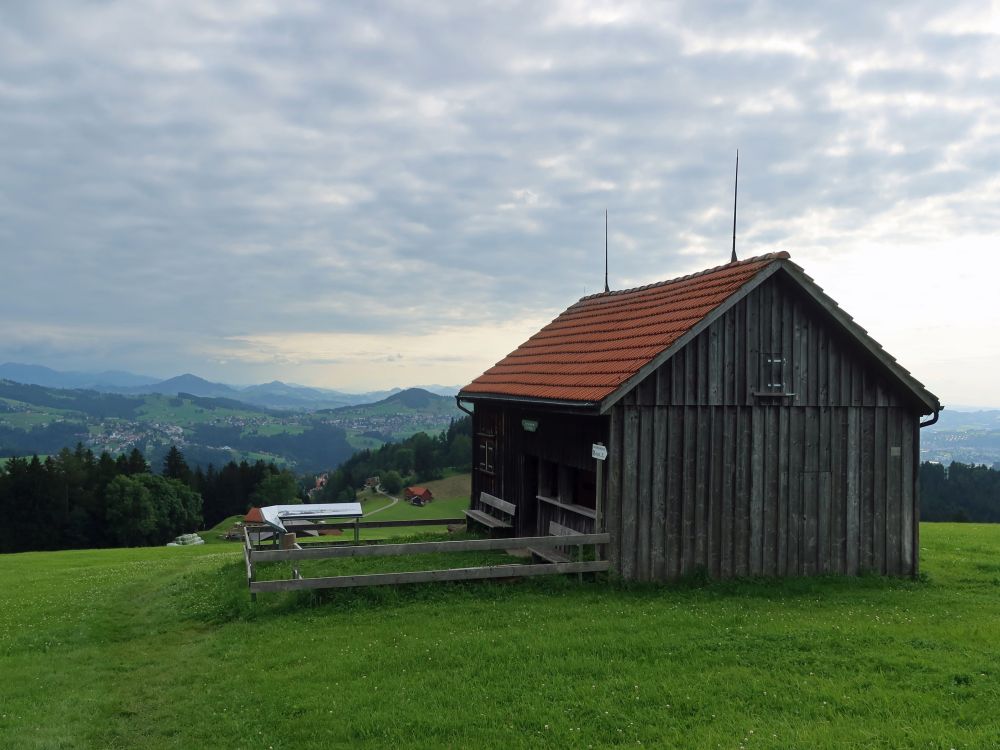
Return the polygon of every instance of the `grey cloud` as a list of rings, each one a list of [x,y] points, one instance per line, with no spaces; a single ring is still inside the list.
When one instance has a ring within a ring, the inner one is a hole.
[[[0,314],[7,320],[112,328],[123,320],[162,334],[163,371],[198,368],[189,346],[262,331],[415,333],[461,322],[484,325],[558,307],[601,284],[604,208],[611,210],[612,278],[647,281],[691,270],[691,246],[718,247],[712,262],[727,259],[733,151],[741,147],[743,236],[754,250],[797,238],[773,222],[795,220],[820,207],[840,212],[827,240],[920,198],[938,197],[957,220],[968,221],[961,201],[991,181],[999,151],[980,127],[998,114],[974,103],[994,97],[999,71],[983,66],[978,76],[951,74],[942,67],[987,58],[991,37],[928,31],[938,4],[689,3],[672,12],[659,4],[641,5],[631,22],[601,27],[568,22],[546,4],[473,5],[398,3],[327,6],[321,3],[262,4],[259,11],[197,3],[84,5],[56,2],[4,7],[0,23],[0,241],[5,269],[0,285]],[[928,96],[928,105],[873,104],[867,97]],[[997,211],[986,204],[976,220],[993,227]],[[954,149],[968,148],[982,158],[955,158]],[[851,65],[870,58],[872,67],[857,73]],[[16,351],[0,340],[0,359]],[[961,107],[933,106],[942,97]],[[52,364],[55,349],[37,355]]]

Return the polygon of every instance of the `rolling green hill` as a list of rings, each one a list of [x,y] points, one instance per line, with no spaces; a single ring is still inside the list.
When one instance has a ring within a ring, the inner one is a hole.
[[[372,448],[423,431],[434,434],[446,428],[453,417],[462,416],[451,399],[418,389],[402,391],[373,404],[317,412],[277,411],[244,403],[228,397],[211,397],[180,393],[176,396],[156,394],[122,395],[78,389],[70,390],[0,381],[0,456],[56,453],[81,441],[96,452],[106,450],[113,454],[139,448],[156,467],[171,445],[179,444],[190,464],[222,464],[232,460],[267,460],[305,472],[318,472],[334,468],[360,448]]]
[[[855,747],[983,748],[1000,746],[1000,648],[995,624],[1000,620],[1000,526],[925,524],[920,528],[924,581],[828,578],[636,587],[558,579],[497,583],[422,585],[408,588],[265,596],[250,604],[240,554],[222,543],[195,547],[20,554],[4,557],[0,573],[0,748],[183,747],[615,747],[832,748]]]
[[[357,449],[378,447],[387,441],[398,441],[421,431],[434,434],[446,428],[450,421],[465,416],[457,407],[454,398],[438,395],[419,388],[411,388],[396,393],[375,403],[317,411],[317,416],[348,431],[348,441]]]

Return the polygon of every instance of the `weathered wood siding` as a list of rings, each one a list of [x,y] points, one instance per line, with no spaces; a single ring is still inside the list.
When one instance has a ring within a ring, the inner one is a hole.
[[[887,574],[915,574],[918,569],[918,519],[919,409],[875,360],[829,322],[821,309],[777,275],[753,291],[615,405],[610,416],[607,517],[612,565],[627,579],[666,580],[704,567],[712,576],[851,574],[867,569]],[[782,396],[762,395],[772,380],[765,361],[768,354],[784,357]]]

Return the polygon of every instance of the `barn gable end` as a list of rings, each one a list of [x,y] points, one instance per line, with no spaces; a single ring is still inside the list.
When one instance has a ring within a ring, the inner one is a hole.
[[[612,558],[627,577],[672,578],[702,567],[715,576],[880,572],[892,574],[916,573],[917,468],[919,464],[919,402],[893,383],[892,375],[792,282],[777,273],[741,299],[617,402],[611,409],[610,446],[614,459],[609,480],[608,524],[613,537]]]

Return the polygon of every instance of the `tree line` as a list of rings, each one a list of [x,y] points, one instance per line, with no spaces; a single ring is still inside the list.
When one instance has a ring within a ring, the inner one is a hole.
[[[155,474],[139,449],[114,457],[104,451],[98,456],[80,444],[73,450],[65,448],[41,461],[38,457],[8,459],[0,469],[0,552],[156,545],[167,543],[177,535],[212,526],[228,516],[245,513],[251,501],[258,499],[265,503],[293,501],[302,494],[294,477],[269,463],[230,462],[217,470],[212,466],[190,470],[180,450],[174,447],[164,460],[161,474]]]
[[[420,432],[399,442],[387,443],[376,449],[367,449],[359,451],[329,474],[326,485],[314,502],[350,502],[356,500],[356,492],[369,477],[379,476],[385,489],[391,494],[397,492],[405,485],[429,481],[443,477],[446,470],[465,472],[471,471],[472,453],[471,418],[465,417],[450,422],[448,429],[435,436]]]
[[[939,463],[923,462],[920,467],[921,521],[1000,522],[1000,471],[984,465],[972,465],[955,462],[946,467]]]

